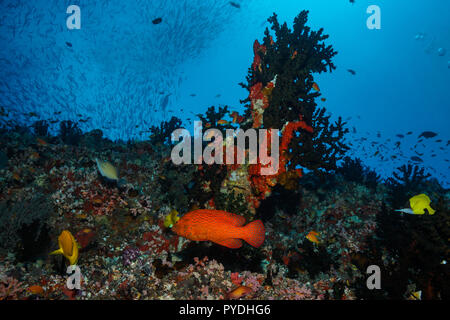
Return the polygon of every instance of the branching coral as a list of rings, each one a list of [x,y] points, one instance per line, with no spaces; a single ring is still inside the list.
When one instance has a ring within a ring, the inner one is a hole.
[[[357,182],[355,183],[365,184],[371,188],[375,188],[380,181],[380,176],[373,170],[368,167],[363,165],[361,159],[357,158],[353,159],[349,157],[345,157],[343,162],[339,168],[337,168],[336,173],[340,174],[348,181]]]
[[[2,279],[0,279],[0,300],[15,299],[17,299],[19,294],[23,291],[22,285],[18,280],[11,277],[6,277]]]
[[[65,121],[61,121],[60,126],[60,130],[59,135],[64,143],[72,145],[74,145],[78,144],[82,136],[82,132],[77,123],[69,120]]]
[[[246,177],[235,173],[243,169],[236,166],[226,166],[228,172],[224,173],[223,166],[209,166],[205,171],[205,166],[201,166],[199,178],[204,192],[210,197],[217,193],[218,186],[225,186],[216,182],[225,178],[225,184],[229,185],[233,177],[238,177],[238,184],[250,192],[244,195],[251,212],[260,206],[261,201],[270,195],[273,187],[278,184],[290,190],[296,189],[298,185],[297,180],[302,174],[301,168],[307,168],[315,171],[336,169],[336,161],[340,160],[348,148],[343,142],[343,137],[347,131],[340,117],[333,125],[329,115],[325,115],[325,108],[317,108],[315,100],[320,94],[312,89],[317,88],[314,82],[313,74],[335,69],[332,59],[336,54],[331,46],[326,46],[324,42],[329,36],[323,34],[323,30],[313,31],[306,26],[308,11],[302,11],[294,20],[293,30],[289,30],[286,23],[279,25],[276,13],[268,19],[275,34],[275,41],[267,28],[262,44],[256,39],[253,45],[254,58],[246,78],[248,83],[240,85],[249,91],[248,97],[241,102],[247,103],[244,119],[240,124],[241,129],[260,128],[269,129],[268,135],[275,134],[273,129],[280,129],[281,137],[278,170],[274,175],[262,175],[260,170],[274,164],[263,165],[259,160],[257,164],[243,165],[247,171]],[[224,132],[225,127],[218,126],[218,120],[223,118],[227,111],[226,107],[216,112],[212,106],[204,117],[199,115],[200,119],[212,127],[216,126]],[[267,135],[264,141],[258,142],[267,145]],[[248,183],[243,179],[248,179],[251,187],[249,191]],[[211,175],[209,179],[205,180],[205,175]],[[265,148],[270,152],[270,148]]]
[[[163,121],[158,128],[158,126],[152,126],[150,129],[151,134],[150,136],[150,140],[152,144],[170,144],[171,140],[171,135],[174,130],[180,128],[182,124],[182,122],[179,118],[175,117],[173,117],[168,121]]]
[[[393,177],[388,178],[386,182],[390,190],[390,194],[389,199],[393,207],[398,207],[403,206],[408,199],[413,196],[417,193],[422,192],[426,182],[431,176],[429,173],[425,174],[425,169],[417,166],[408,165],[404,165],[398,168],[393,173]]]
[[[323,29],[312,31],[306,24],[309,11],[302,11],[294,20],[293,30],[289,30],[286,23],[280,25],[275,14],[267,20],[272,24],[271,29],[275,32],[276,42],[266,28],[263,44],[255,40],[254,47],[254,60],[247,76],[247,84],[240,84],[249,91],[249,97],[242,102],[250,102],[246,114],[253,117],[245,122],[244,126],[271,128],[281,129],[287,123],[298,120],[300,114],[308,127],[313,127],[313,132],[303,128],[292,138],[289,151],[293,156],[289,162],[289,168],[294,169],[300,166],[315,170],[328,170],[335,169],[337,160],[339,160],[348,148],[343,144],[342,139],[347,130],[340,118],[336,123],[330,124],[330,116],[325,116],[325,108],[316,110],[317,105],[314,100],[321,94],[313,90],[314,84],[313,73],[332,71],[335,67],[331,60],[337,54],[331,46],[326,46],[324,42],[329,36],[323,34]]]

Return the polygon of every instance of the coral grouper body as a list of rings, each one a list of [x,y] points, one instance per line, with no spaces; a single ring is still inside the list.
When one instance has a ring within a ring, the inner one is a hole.
[[[244,226],[245,218],[235,214],[219,210],[194,210],[184,215],[173,227],[173,231],[180,236],[196,241],[210,241],[229,248],[239,248],[243,245],[241,239],[255,247],[261,246],[264,241],[265,235],[265,229],[263,223],[259,220],[254,221]]]

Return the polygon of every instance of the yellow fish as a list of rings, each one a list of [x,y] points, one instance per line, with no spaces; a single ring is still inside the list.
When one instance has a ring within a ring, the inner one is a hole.
[[[306,238],[310,241],[314,243],[319,244],[320,242],[317,237],[318,235],[319,237],[319,233],[318,232],[313,230],[314,231],[310,231],[306,236]]]
[[[77,263],[79,251],[78,250],[79,248],[77,243],[75,239],[71,233],[67,230],[63,230],[58,238],[59,249],[54,251],[50,253],[50,255],[59,254],[61,254],[69,260],[70,265],[74,265]]]
[[[417,292],[412,292],[410,296],[406,299],[409,300],[421,300],[421,298],[422,292],[420,291],[415,291]]]
[[[435,212],[435,210],[430,207],[431,200],[430,199],[426,194],[419,194],[409,199],[410,204],[410,208],[400,209],[394,210],[401,212],[411,214],[416,214],[421,215],[425,213],[425,209],[427,209],[428,213],[432,216]]]
[[[172,210],[166,217],[164,222],[164,226],[167,228],[172,228],[175,223],[181,218],[178,217],[178,213],[177,210]]]
[[[110,180],[117,181],[119,180],[118,173],[117,169],[109,162],[107,161],[102,161],[96,158],[95,161],[96,159],[97,166],[99,171],[102,176]]]
[[[425,213],[424,209],[427,209],[428,213],[432,216],[435,212],[435,210],[430,207],[431,200],[430,199],[426,194],[420,194],[413,197],[409,199],[411,209],[413,210],[414,214],[423,214]]]

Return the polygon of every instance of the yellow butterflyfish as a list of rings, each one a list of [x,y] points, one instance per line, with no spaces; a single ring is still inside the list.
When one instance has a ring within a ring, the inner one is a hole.
[[[399,209],[395,210],[397,211],[404,212],[404,213],[421,215],[425,213],[425,209],[427,209],[428,213],[432,216],[435,212],[435,210],[431,208],[430,204],[431,202],[430,198],[425,194],[419,194],[409,199],[410,207],[411,208]]]
[[[79,247],[75,239],[72,234],[68,230],[63,230],[58,238],[59,249],[56,250],[50,253],[50,255],[59,254],[61,254],[69,260],[70,265],[74,265],[77,263],[79,251],[78,252]]]
[[[409,199],[411,209],[413,210],[414,214],[423,214],[425,213],[424,209],[427,209],[428,213],[432,216],[435,212],[435,210],[430,207],[431,200],[430,199],[426,194],[420,194],[413,197]]]

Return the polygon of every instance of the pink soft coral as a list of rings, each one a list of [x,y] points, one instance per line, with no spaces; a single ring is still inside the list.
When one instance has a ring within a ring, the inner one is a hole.
[[[0,300],[12,299],[16,299],[18,298],[18,294],[24,290],[21,288],[22,282],[21,284],[18,280],[11,277],[6,277],[0,280]]]

